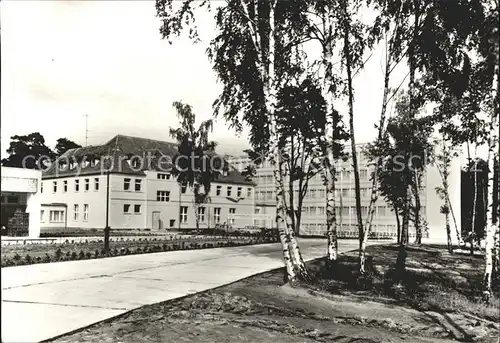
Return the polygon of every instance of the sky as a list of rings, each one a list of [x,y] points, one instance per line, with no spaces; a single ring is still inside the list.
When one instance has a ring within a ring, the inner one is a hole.
[[[1,153],[4,158],[12,135],[39,132],[45,137],[47,145],[53,148],[58,138],[65,137],[82,145],[86,144],[86,118],[87,114],[88,145],[103,144],[117,134],[122,134],[170,141],[167,128],[177,126],[177,119],[171,103],[179,100],[192,105],[199,121],[212,117],[212,104],[221,90],[205,52],[208,43],[215,33],[213,13],[197,12],[202,42],[194,45],[186,36],[175,39],[172,45],[162,39],[159,32],[160,22],[156,15],[154,1],[28,1],[6,0],[0,3],[1,19],[2,76],[1,99]],[[369,59],[365,68],[355,76],[355,138],[360,143],[373,140],[376,134],[374,126],[380,115],[383,85],[381,61],[383,57],[380,47]],[[221,119],[217,119],[212,136],[219,144],[219,153],[237,154],[247,147],[247,129],[239,136]],[[396,87],[403,81],[406,72],[403,66],[395,71],[390,85]],[[338,105],[342,115],[348,115],[344,103]]]

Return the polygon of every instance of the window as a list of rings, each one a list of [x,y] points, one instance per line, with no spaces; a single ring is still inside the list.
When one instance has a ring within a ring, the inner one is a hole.
[[[342,207],[342,215],[345,216],[349,216],[349,207]]]
[[[124,204],[123,207],[123,213],[126,214],[130,214],[130,206],[132,205],[128,204]]]
[[[143,180],[137,179],[135,181],[135,191],[141,191],[141,181]]]
[[[51,210],[49,214],[50,218],[49,217],[50,222],[58,223],[63,222],[64,218],[64,211],[56,210]]]
[[[227,189],[227,195],[228,197],[231,196],[232,191],[232,187],[230,186],[228,186]]]
[[[136,204],[135,206],[134,204],[134,213],[136,214],[140,214],[141,212],[141,205]]]
[[[378,208],[378,216],[382,216],[380,217],[386,216],[386,207],[380,206]]]
[[[169,180],[170,180],[170,174],[162,173],[158,173],[157,176],[158,179]]]
[[[56,193],[57,191],[57,181],[53,181],[53,193]]]
[[[273,198],[273,191],[267,191],[266,194],[267,194],[267,198],[268,200],[272,200]]]
[[[364,206],[363,206],[361,208],[361,215],[363,216],[367,216],[368,212],[368,207]]]
[[[247,197],[251,197],[252,195],[252,190],[253,189],[249,188],[247,190]]]
[[[325,190],[323,189],[319,189],[318,192],[318,197],[321,199],[325,198]]]
[[[206,222],[205,221],[205,207],[199,207],[198,210],[199,221],[202,223]]]
[[[41,182],[40,191],[40,193],[43,193],[43,184],[45,183]]]
[[[309,214],[311,215],[315,215],[316,213],[316,207],[309,207]]]
[[[84,189],[85,191],[89,191],[90,187],[90,179],[84,179]]]
[[[233,225],[235,224],[235,218],[232,216],[235,214],[235,210],[237,209],[234,208],[230,208],[229,211],[230,216],[229,221],[230,224]]]
[[[366,169],[361,169],[360,172],[360,179],[362,180],[366,180],[368,178],[368,174]]]
[[[342,192],[342,196],[349,196],[349,189],[342,189],[341,192]]]
[[[259,214],[260,212],[260,208],[255,208],[254,212],[255,214]]]
[[[88,214],[89,206],[88,204],[84,204],[84,215],[83,220],[86,221],[88,220]]]
[[[362,196],[367,197],[369,193],[368,191],[370,190],[367,188],[363,188],[361,189],[362,195]]]
[[[66,180],[64,181],[63,182],[63,192],[67,192],[68,188],[68,181]]]
[[[19,197],[17,196],[7,196],[7,203],[19,203]]]
[[[216,186],[216,194],[217,196],[221,195],[221,192],[222,186]]]
[[[309,210],[309,208],[305,206],[303,206],[302,209],[302,213],[304,214],[308,214]]]
[[[76,221],[78,220],[79,214],[79,205],[77,204],[75,204],[73,208],[74,215],[73,216],[73,220]]]
[[[74,183],[75,188],[75,192],[79,192],[79,180],[75,180],[75,185]]]
[[[325,207],[318,207],[318,214],[320,215],[324,215],[325,213]]]
[[[240,197],[241,197],[242,192],[242,188],[240,187],[238,187],[237,190],[237,196]]]
[[[273,178],[274,178],[272,174],[271,175],[267,175],[267,182],[269,183],[273,183]]]
[[[165,202],[169,202],[170,200],[170,191],[157,191],[157,201]]]
[[[187,219],[188,207],[186,206],[181,206],[180,209],[180,222],[183,223],[187,223]]]
[[[220,223],[221,215],[221,208],[214,208],[214,220],[216,224]]]
[[[44,210],[41,210],[40,213],[40,221],[43,222],[44,220]]]
[[[97,191],[99,190],[99,178],[95,178],[94,181],[94,190]]]
[[[130,185],[131,179],[129,178],[125,178],[124,181],[124,190],[127,191],[130,189]]]
[[[187,189],[187,185],[186,184],[182,184],[181,187],[181,193],[184,194],[185,194]]]

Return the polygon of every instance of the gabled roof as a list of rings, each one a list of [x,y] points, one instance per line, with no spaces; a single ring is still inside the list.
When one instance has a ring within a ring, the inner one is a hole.
[[[175,143],[144,138],[121,135],[117,135],[103,145],[82,147],[68,150],[53,163],[42,175],[42,179],[48,179],[80,175],[99,175],[107,172],[109,168],[111,174],[125,174],[141,176],[145,176],[144,170],[168,170],[171,166],[172,159],[177,153],[177,144]],[[251,185],[256,185],[252,182],[246,181],[239,171],[230,166],[226,176],[218,175],[213,182]],[[136,160],[142,160],[143,165],[131,166],[129,159],[134,156],[141,157]],[[70,168],[72,161],[74,164],[74,168]]]

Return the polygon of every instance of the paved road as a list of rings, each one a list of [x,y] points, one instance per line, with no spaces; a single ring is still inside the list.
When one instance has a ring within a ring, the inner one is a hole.
[[[37,342],[57,336],[117,315],[142,306],[179,297],[220,286],[268,270],[283,266],[279,244],[268,244],[251,246],[187,251],[180,251],[116,257],[105,259],[63,262],[3,268],[1,270],[2,300],[1,325],[2,342]],[[299,242],[306,261],[325,255],[326,242],[320,239],[307,239]],[[339,244],[341,252],[356,249],[357,241],[343,241]]]

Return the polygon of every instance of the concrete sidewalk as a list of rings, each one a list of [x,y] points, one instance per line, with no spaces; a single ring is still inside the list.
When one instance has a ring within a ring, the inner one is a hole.
[[[179,251],[117,257],[104,259],[63,262],[14,267],[2,268],[2,342],[39,342],[89,325],[145,305],[176,298],[217,287],[266,271],[283,266],[280,245],[273,244],[188,251]],[[301,240],[300,244],[304,258],[308,260],[324,256],[326,251],[326,241],[321,239]],[[357,241],[343,241],[339,245],[339,250],[343,252],[357,248]]]

